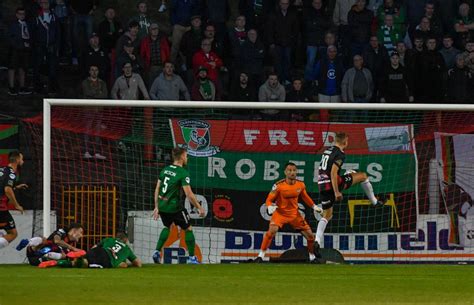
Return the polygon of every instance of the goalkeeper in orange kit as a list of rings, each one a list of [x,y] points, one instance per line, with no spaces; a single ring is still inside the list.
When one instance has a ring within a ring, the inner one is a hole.
[[[311,209],[318,213],[322,213],[322,209],[315,205],[313,201],[306,192],[306,187],[304,183],[296,179],[297,172],[297,168],[295,164],[290,162],[284,166],[285,179],[281,180],[274,184],[271,191],[267,197],[266,201],[267,211],[272,217],[270,222],[269,229],[264,236],[261,246],[261,250],[255,262],[262,262],[266,252],[278,230],[282,228],[285,224],[289,224],[296,230],[300,231],[307,241],[307,247],[309,254],[309,261],[315,261],[314,246],[315,237],[308,223],[298,211],[298,201],[300,197]]]

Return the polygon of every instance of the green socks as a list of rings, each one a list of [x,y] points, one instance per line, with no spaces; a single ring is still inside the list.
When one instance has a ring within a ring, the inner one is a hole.
[[[157,243],[156,248],[157,251],[161,251],[165,243],[169,236],[170,231],[168,227],[167,229],[166,226],[161,232],[159,239]]]
[[[189,254],[189,256],[194,256],[195,244],[195,239],[194,235],[192,231],[186,231],[185,236],[185,242],[187,246]]]

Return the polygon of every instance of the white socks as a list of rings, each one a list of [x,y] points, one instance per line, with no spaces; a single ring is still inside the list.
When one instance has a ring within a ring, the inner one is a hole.
[[[7,247],[9,244],[9,243],[4,237],[0,237],[0,249]]]
[[[52,260],[60,260],[62,258],[62,254],[60,253],[52,252],[50,252],[46,254],[46,257]]]
[[[311,261],[315,260],[316,257],[315,254],[311,253],[309,253],[309,260]]]
[[[261,250],[258,255],[258,257],[259,257],[263,259],[265,256],[265,251],[263,251]]]
[[[34,237],[30,239],[28,245],[29,246],[35,247],[42,244],[43,240],[43,238],[39,237]]]
[[[322,246],[321,243],[324,232],[328,222],[327,218],[322,217],[318,224],[316,235],[316,243],[317,241],[319,245]]]
[[[377,204],[377,200],[374,194],[372,185],[371,184],[369,180],[369,179],[366,180],[360,183],[361,186],[372,205],[376,205]]]

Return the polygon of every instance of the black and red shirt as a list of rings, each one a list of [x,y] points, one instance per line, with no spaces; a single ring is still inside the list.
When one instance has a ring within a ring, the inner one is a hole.
[[[319,167],[318,176],[318,185],[319,191],[328,191],[332,190],[331,175],[331,171],[334,163],[340,170],[345,161],[345,154],[338,146],[333,146],[328,148],[323,152],[320,163]]]
[[[8,187],[14,188],[16,181],[17,177],[15,172],[14,169],[9,166],[5,166],[0,168],[0,211],[4,211],[8,210],[8,207],[7,207],[9,199],[8,198],[5,194],[5,188]]]

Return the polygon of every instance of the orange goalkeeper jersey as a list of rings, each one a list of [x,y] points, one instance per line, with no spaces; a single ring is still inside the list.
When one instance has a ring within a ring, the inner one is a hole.
[[[266,202],[267,207],[276,201],[278,207],[276,212],[284,216],[296,216],[298,212],[298,201],[300,197],[310,208],[314,205],[313,201],[309,196],[306,191],[306,186],[302,181],[296,180],[294,184],[288,184],[285,179],[279,181],[273,185],[272,190],[267,197]]]

